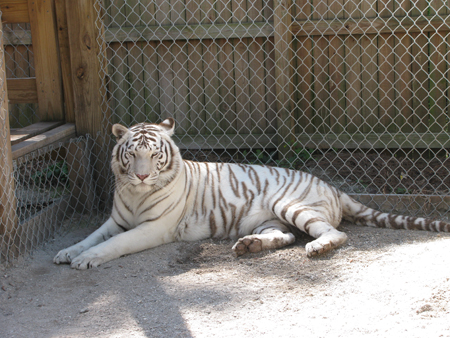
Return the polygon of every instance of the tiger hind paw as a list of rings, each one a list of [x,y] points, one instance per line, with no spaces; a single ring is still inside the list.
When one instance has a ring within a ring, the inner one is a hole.
[[[232,249],[237,257],[243,255],[248,252],[252,253],[256,253],[261,251],[263,250],[262,246],[262,242],[261,239],[260,239],[255,236],[250,235],[239,239],[234,245]]]

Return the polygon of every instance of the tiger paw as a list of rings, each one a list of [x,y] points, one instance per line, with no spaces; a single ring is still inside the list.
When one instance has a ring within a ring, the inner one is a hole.
[[[94,252],[88,250],[80,255],[73,259],[71,263],[71,268],[81,270],[98,267],[100,265],[110,260],[106,258],[101,255]]]
[[[232,249],[235,253],[237,257],[243,255],[248,252],[252,253],[256,253],[262,251],[262,241],[258,238],[255,236],[246,236],[238,240],[232,248]]]
[[[81,252],[83,250],[79,249],[75,244],[74,246],[64,249],[58,252],[58,254],[54,257],[53,262],[56,264],[71,263],[74,258],[78,256]]]
[[[307,243],[305,247],[306,251],[307,257],[312,257],[318,255],[323,254],[329,251],[334,247],[331,242],[322,243],[317,240],[316,240],[309,243]]]

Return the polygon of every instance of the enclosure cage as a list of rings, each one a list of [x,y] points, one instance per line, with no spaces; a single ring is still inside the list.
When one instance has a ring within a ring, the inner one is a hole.
[[[120,123],[129,126],[141,122],[159,122],[168,117],[176,119],[175,139],[185,158],[201,161],[235,162],[278,166],[310,172],[370,206],[383,211],[448,219],[450,176],[449,170],[450,18],[450,6],[446,1],[326,0],[152,0],[89,0],[77,1],[63,0],[1,1],[4,51],[2,62],[1,144],[2,158],[0,184],[2,223],[0,227],[1,261],[8,263],[53,236],[54,232],[91,222],[101,223],[110,211],[114,179],[109,168],[110,153],[115,141],[110,135],[112,123]]]

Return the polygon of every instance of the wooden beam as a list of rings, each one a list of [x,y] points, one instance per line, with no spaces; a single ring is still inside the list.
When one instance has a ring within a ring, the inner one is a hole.
[[[37,150],[43,147],[51,145],[56,143],[64,142],[72,138],[76,137],[76,130],[74,124],[65,124],[61,126],[51,130],[39,135],[37,135],[24,141],[14,145],[11,147],[12,151],[12,158],[15,159],[29,153]]]
[[[57,43],[57,36],[55,10],[53,1],[37,0],[28,0],[28,4],[32,36],[35,68],[39,109],[39,116],[41,121],[45,121],[64,120],[64,111],[60,68],[59,49]]]
[[[2,156],[0,163],[0,238],[2,238],[0,250],[0,257],[9,260],[10,255],[14,256],[18,253],[17,248],[14,244],[15,236],[17,229],[18,221],[16,209],[17,203],[15,192],[15,183],[13,174],[14,170],[10,139],[7,83],[6,78],[5,62],[0,62],[0,149]],[[0,57],[4,57],[4,47],[2,39],[2,23],[0,19]]]
[[[293,82],[291,78],[293,73],[291,62],[292,62],[292,35],[291,28],[292,18],[291,14],[292,0],[274,0],[274,25],[275,29],[274,38],[276,89],[277,115],[277,122],[278,140],[280,152],[286,158],[290,156],[290,146],[294,143],[293,135],[295,123],[292,114],[294,105],[292,101],[293,89]]]
[[[333,19],[327,20],[323,19],[317,20],[301,20],[293,21],[291,25],[292,34],[300,37],[320,35],[341,35],[364,34],[424,32],[445,32],[450,31],[450,16],[446,15],[439,16],[401,17],[367,19],[347,19],[341,20]],[[105,30],[105,42],[125,42],[175,40],[208,39],[274,37],[274,26],[272,22],[267,23],[247,23],[225,24],[184,25],[160,26],[146,26],[111,28]],[[32,31],[25,30],[16,32],[4,31],[4,39],[5,45],[28,45],[32,43],[30,36]],[[58,3],[65,0],[55,0],[58,8]],[[64,26],[57,26],[64,31]]]
[[[28,9],[28,0],[0,0],[0,9],[2,13],[2,23],[26,23],[30,22],[29,14]]]
[[[354,19],[308,20],[296,21],[292,23],[292,33],[297,36],[326,35],[344,35],[367,34],[396,33],[429,32],[434,32],[438,31],[443,32],[450,31],[450,15],[442,15],[438,16],[396,17],[385,18],[364,19]]]
[[[38,96],[37,91],[36,78],[15,78],[13,79],[7,79],[9,103],[13,104],[30,103],[38,103]]]
[[[57,23],[58,38],[60,55],[63,90],[65,107],[65,121],[68,123],[75,123],[74,102],[74,97],[72,77],[72,72],[70,60],[70,47],[67,20],[67,14],[65,0],[55,0],[55,4]]]
[[[62,125],[64,123],[61,121],[57,121],[55,122],[40,122],[27,126],[23,128],[12,129],[10,130],[11,138],[11,146],[16,144],[32,137],[46,132]]]
[[[119,27],[121,28],[108,28],[105,32],[105,36],[106,42],[146,41],[177,40],[237,38],[246,38],[269,37],[273,36],[274,30],[272,23],[235,23],[231,24],[217,24],[185,25],[157,26]]]
[[[66,0],[67,21],[70,46],[70,58],[74,98],[74,113],[78,134],[90,134],[95,140],[95,144],[92,150],[92,163],[95,163],[94,174],[94,181],[96,185],[96,191],[100,193],[96,200],[100,203],[106,202],[109,198],[109,180],[107,160],[108,155],[103,148],[106,130],[111,128],[110,119],[106,118],[103,126],[103,116],[109,114],[108,106],[106,100],[107,67],[106,62],[106,45],[98,43],[98,37],[104,35],[103,24],[98,17],[99,5],[96,0],[75,1],[71,0]]]
[[[102,66],[98,59],[101,49],[97,43],[98,31],[97,27],[95,23],[97,16],[94,7],[94,0],[78,1],[66,0],[66,9],[69,14],[67,20],[70,45],[70,52],[71,72],[73,76],[74,104],[76,124],[78,133],[95,135],[102,130],[102,125],[103,99],[100,90],[104,85],[99,75]]]

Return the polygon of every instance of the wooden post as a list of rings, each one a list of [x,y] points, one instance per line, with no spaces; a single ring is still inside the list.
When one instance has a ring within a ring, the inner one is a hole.
[[[98,5],[95,0],[76,1],[66,0],[67,23],[70,46],[70,58],[74,99],[74,113],[78,135],[89,134],[94,138],[94,145],[91,157],[91,163],[94,163],[94,179],[97,184],[96,188],[99,199],[105,201],[108,197],[110,183],[108,179],[109,165],[107,151],[104,151],[106,126],[102,124],[103,114],[107,112],[107,105],[105,91],[106,76],[105,65],[99,61],[99,55],[105,52],[105,46],[98,44],[97,39],[100,34],[104,34],[102,22],[98,22]]]
[[[56,19],[54,1],[42,0],[28,0],[28,7],[31,29],[35,67],[38,100],[39,104],[39,116],[42,121],[47,121],[64,120],[64,112],[59,52],[57,40],[58,36],[56,26]]]
[[[65,110],[65,123],[75,123],[74,106],[74,97],[70,58],[70,47],[67,22],[67,15],[65,3],[65,0],[55,0],[56,19],[58,36],[62,78]]]
[[[285,159],[291,156],[291,148],[295,140],[294,129],[295,123],[292,112],[294,107],[292,99],[293,87],[291,78],[292,74],[291,59],[292,61],[292,34],[291,27],[292,19],[291,14],[292,0],[274,0],[274,27],[275,63],[276,85],[276,97],[278,114],[277,127],[277,133],[279,136],[278,149]]]
[[[0,152],[2,160],[0,162],[0,214],[1,218],[0,229],[0,256],[6,260],[10,257],[14,257],[18,254],[17,249],[14,245],[14,239],[17,228],[18,222],[16,210],[17,203],[15,193],[15,187],[13,173],[13,165],[10,138],[8,102],[7,88],[3,39],[3,32],[1,20],[0,21]]]

